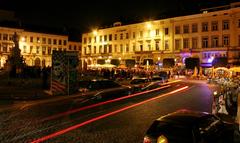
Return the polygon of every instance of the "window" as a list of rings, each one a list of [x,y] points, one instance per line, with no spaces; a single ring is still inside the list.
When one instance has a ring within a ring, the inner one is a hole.
[[[223,23],[223,30],[228,30],[229,28],[229,20],[224,20]]]
[[[240,18],[238,21],[238,28],[240,28]]]
[[[48,47],[48,54],[51,54],[51,47]]]
[[[52,42],[52,41],[49,37],[48,39],[48,44],[51,44]]]
[[[99,48],[99,53],[102,53],[102,45],[100,45]]]
[[[176,26],[175,29],[175,34],[180,34],[180,26]]]
[[[117,53],[118,52],[117,47],[117,45],[114,45],[114,51]]]
[[[117,34],[114,35],[114,40],[117,40]]]
[[[140,31],[139,36],[141,38],[143,38],[143,31]]]
[[[55,45],[57,44],[57,40],[55,38],[53,41],[54,46]]]
[[[181,49],[180,45],[181,43],[180,39],[175,39],[175,50],[180,50]]]
[[[153,50],[151,49],[151,45],[150,41],[147,45],[148,49],[148,51],[149,51]]]
[[[37,43],[40,43],[41,42],[39,37],[37,37]]]
[[[137,51],[136,50],[136,44],[135,43],[131,46],[133,46],[133,52]]]
[[[129,52],[129,44],[126,44],[126,52]]]
[[[112,45],[109,45],[109,53],[112,53]]]
[[[110,34],[109,37],[109,41],[112,41],[112,34]]]
[[[96,54],[96,46],[94,46],[94,54]]]
[[[189,33],[189,25],[184,25],[183,28],[183,33]]]
[[[83,38],[85,39],[83,40],[85,45],[87,42],[87,38]]]
[[[196,37],[197,38],[192,38],[192,47],[193,49],[197,49],[198,47],[198,38]]]
[[[106,43],[107,39],[107,35],[104,35],[104,40]]]
[[[12,41],[13,39],[13,35],[11,33],[9,36],[9,40]],[[27,36],[26,39],[27,41]]]
[[[77,50],[77,46],[75,44],[74,46],[74,51],[76,51]]]
[[[126,34],[126,39],[128,39],[129,38],[129,34],[127,32]]]
[[[169,29],[167,28],[165,28],[165,35],[168,35],[169,33]]]
[[[218,22],[217,21],[213,21],[212,24],[212,31],[217,31],[218,29]]]
[[[123,53],[123,46],[124,45],[120,44],[120,52]]]
[[[88,54],[89,54],[93,53],[91,51],[91,45],[88,45]]]
[[[26,50],[27,48],[25,44],[23,47],[23,53],[26,53]]]
[[[33,37],[30,37],[30,42],[33,43]]]
[[[70,44],[69,46],[69,50],[72,50],[72,46]]]
[[[36,48],[36,53],[39,54],[40,50],[39,52],[40,48],[38,45]]]
[[[42,43],[45,44],[46,44],[46,38],[42,38]]]
[[[148,30],[147,35],[149,38],[151,35],[151,30]]]
[[[79,52],[80,51],[82,50],[80,45],[78,48]]]
[[[158,52],[160,49],[159,43],[161,43],[159,41],[155,41],[155,47]]]
[[[219,46],[218,42],[219,44],[219,38],[217,36],[213,36],[212,39],[212,44],[211,42],[213,48],[214,47],[218,47]]]
[[[2,34],[0,34],[0,41],[2,38]]]
[[[107,50],[107,45],[104,45],[104,53],[105,55],[108,51]]]
[[[208,30],[208,23],[206,22],[204,23],[202,23],[202,32],[207,32]]]
[[[8,50],[7,43],[3,43],[2,46],[2,51],[4,52],[8,52]]]
[[[203,37],[202,40],[202,47],[204,48],[208,48],[208,37]]]
[[[67,44],[67,40],[64,40],[64,46],[68,45]]]
[[[102,35],[100,35],[100,42],[102,42]]]
[[[59,40],[59,45],[62,45],[62,40]]]
[[[46,53],[46,47],[44,45],[42,48],[42,54],[45,55]]]
[[[123,34],[121,32],[120,36],[120,40],[124,39],[123,38]]]
[[[97,39],[96,35],[95,37],[94,35],[94,43],[96,43]]]
[[[167,40],[165,40],[165,50],[169,50],[169,41]]]
[[[183,39],[183,48],[189,48],[189,40],[190,39],[187,38]]]
[[[143,51],[143,44],[141,42],[139,46],[140,47],[140,51]]]
[[[91,43],[91,37],[88,38],[88,43]]]
[[[133,32],[133,39],[137,38],[136,37],[135,32]]]
[[[194,33],[198,32],[198,24],[192,24],[192,33]]]
[[[230,40],[229,35],[224,35],[223,38],[223,46],[229,46]]]
[[[8,34],[3,34],[3,40],[8,40]]]
[[[155,35],[158,36],[159,36],[159,29],[156,29],[155,31]]]
[[[33,46],[30,46],[29,54],[30,53],[31,54],[33,50]]]

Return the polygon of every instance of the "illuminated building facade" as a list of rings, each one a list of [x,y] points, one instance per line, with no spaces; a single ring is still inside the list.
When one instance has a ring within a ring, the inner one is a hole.
[[[13,46],[13,42],[12,39],[13,35],[16,31],[19,37],[19,46],[22,55],[26,64],[30,66],[41,66],[39,67],[47,66],[51,66],[52,61],[51,60],[51,55],[53,50],[66,51],[70,50],[71,51],[77,51],[81,50],[81,43],[79,42],[75,42],[69,41],[68,36],[66,35],[62,35],[50,34],[35,32],[29,31],[22,29],[10,28],[4,27],[0,27],[0,68],[3,68],[9,54]]]
[[[199,58],[202,66],[205,67],[209,66],[214,58],[219,57],[227,57],[229,65],[233,65],[237,62],[239,62],[240,54],[240,3],[233,3],[230,5],[214,8],[206,9],[199,14],[190,15],[158,20],[151,21],[140,23],[127,25],[123,25],[119,22],[115,23],[112,28],[98,29],[88,33],[84,33],[82,36],[82,62],[86,64],[84,65],[101,63],[105,60],[119,61],[120,63],[128,65],[130,63],[141,64],[145,64],[146,59],[153,62],[153,64],[162,62],[164,58],[171,58],[175,59],[175,62],[179,64],[183,64],[186,57],[195,57]]]

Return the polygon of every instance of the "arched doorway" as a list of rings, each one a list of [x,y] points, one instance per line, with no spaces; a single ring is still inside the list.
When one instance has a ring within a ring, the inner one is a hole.
[[[34,66],[41,66],[41,61],[38,57],[37,59],[36,57]]]

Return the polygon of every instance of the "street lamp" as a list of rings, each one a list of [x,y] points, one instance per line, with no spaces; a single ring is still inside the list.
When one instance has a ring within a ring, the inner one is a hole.
[[[149,21],[149,23],[147,23],[146,27],[149,29],[153,28],[152,27],[152,25]]]
[[[97,30],[93,30],[93,33],[96,37],[97,33]]]

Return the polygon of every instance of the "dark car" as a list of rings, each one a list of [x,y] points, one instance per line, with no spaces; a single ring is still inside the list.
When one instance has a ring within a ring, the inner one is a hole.
[[[144,139],[144,143],[233,143],[233,136],[234,128],[233,124],[223,122],[221,119],[214,115],[204,112],[198,112],[186,110],[180,110],[161,117],[154,121],[153,123],[147,131]]]
[[[124,86],[117,83],[111,80],[105,79],[93,79],[95,80],[83,81],[82,81],[79,83],[80,87],[79,91],[83,93],[87,96],[94,99],[103,100],[113,99],[119,97],[131,94],[132,92],[132,91],[131,87],[127,86]]]
[[[142,91],[142,87],[143,88],[150,84],[150,80],[148,78],[144,77],[136,77],[134,78],[130,81],[130,85],[132,88],[134,92]]]

